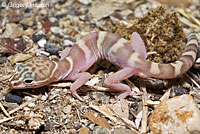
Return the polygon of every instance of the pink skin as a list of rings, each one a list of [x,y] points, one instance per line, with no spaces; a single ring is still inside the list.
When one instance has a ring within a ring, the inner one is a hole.
[[[145,60],[147,57],[147,55],[145,45],[142,39],[138,33],[134,32],[133,31],[131,38],[131,44],[133,48],[133,50],[134,50],[141,55],[141,58],[142,56]]]
[[[76,81],[71,85],[70,90],[73,96],[77,98],[81,101],[83,101],[83,99],[77,94],[76,90],[86,83],[91,77],[91,74],[87,72],[83,72],[76,74],[70,78],[72,79],[70,80]]]
[[[94,45],[97,40],[96,38],[98,33],[92,33],[83,37],[83,39],[88,48],[90,48],[90,56],[85,60],[85,52],[81,48],[77,46],[77,44],[70,49],[68,48],[62,51],[61,56],[61,60],[56,63],[54,62],[47,62],[51,65],[54,65],[46,75],[45,77],[47,80],[42,83],[39,81],[35,81],[34,77],[30,77],[33,81],[33,83],[24,83],[23,78],[27,72],[23,70],[20,74],[15,74],[15,76],[21,76],[19,77],[13,77],[10,82],[11,88],[15,89],[22,88],[22,89],[27,88],[36,88],[47,84],[55,81],[64,80],[73,80],[74,82],[70,88],[72,95],[82,101],[84,100],[78,95],[76,90],[86,83],[91,77],[91,74],[85,71],[91,67],[97,60],[99,58],[104,58],[115,64],[120,66],[122,69],[113,74],[109,75],[105,80],[105,85],[111,88],[115,91],[119,92],[118,98],[122,105],[122,100],[129,95],[131,95],[131,89],[129,86],[119,82],[126,79],[135,74],[141,76],[147,77],[147,75],[141,72],[130,65],[128,65],[126,61],[127,59],[120,56],[121,55],[113,54],[105,56],[109,50],[107,50],[105,45],[102,49],[104,49],[103,53],[98,51],[97,45]],[[141,38],[135,31],[132,35],[131,43],[131,47],[127,45],[127,49],[128,50],[124,49],[123,53],[126,57],[126,51],[130,54],[136,52],[141,55],[144,60],[147,56],[147,55],[143,40]],[[114,41],[120,40],[120,37],[114,34],[109,33],[106,37],[107,45],[113,45]],[[36,62],[34,62],[27,64],[26,69],[28,68],[31,70],[35,63]],[[46,66],[40,62],[41,67],[40,68],[41,69]],[[35,74],[37,73],[37,76],[44,76],[36,71]],[[71,58],[72,61],[67,61]],[[53,70],[55,73],[51,74]],[[22,83],[17,85],[16,83]],[[56,67],[56,70],[53,69]],[[72,70],[69,72],[67,71]]]
[[[135,68],[128,67],[126,67],[122,69],[111,75],[107,78],[104,80],[105,85],[113,89],[114,90],[119,92],[119,94],[118,98],[122,105],[122,100],[129,95],[131,95],[131,89],[128,85],[118,82],[128,78],[134,74],[137,74],[137,70],[133,69]],[[67,78],[68,79],[75,81],[70,88],[72,95],[82,101],[84,100],[77,94],[76,90],[82,86],[84,84],[91,78],[91,74],[87,72],[80,72],[82,73],[78,73]],[[147,56],[146,50],[144,44],[144,43],[139,34],[134,32],[132,35],[131,44],[133,49],[144,57],[144,60]],[[94,63],[96,60],[92,61],[91,61],[90,65]],[[91,66],[89,66],[86,70],[90,67]],[[85,65],[87,65],[86,63]]]
[[[66,47],[63,51],[62,49],[61,55],[60,53],[61,57],[60,60],[62,60],[66,57],[67,57],[71,49],[72,48]]]

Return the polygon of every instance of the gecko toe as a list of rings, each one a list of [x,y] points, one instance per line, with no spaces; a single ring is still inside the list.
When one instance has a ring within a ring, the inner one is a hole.
[[[83,102],[85,100],[81,98],[77,93],[78,92],[74,92],[73,91],[72,96],[78,99]]]

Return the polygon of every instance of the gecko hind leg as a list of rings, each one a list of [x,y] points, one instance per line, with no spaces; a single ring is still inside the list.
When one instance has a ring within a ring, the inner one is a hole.
[[[131,95],[131,89],[128,85],[121,83],[118,82],[126,79],[133,75],[136,71],[134,68],[127,67],[125,68],[124,68],[111,75],[107,78],[105,79],[104,84],[109,87],[116,91],[119,91],[118,99],[120,100],[122,108],[123,110],[123,106],[122,103],[123,99],[127,97],[129,95]]]

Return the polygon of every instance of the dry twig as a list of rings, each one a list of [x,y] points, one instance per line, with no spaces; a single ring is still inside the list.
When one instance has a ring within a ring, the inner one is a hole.
[[[169,98],[171,89],[170,87],[159,100],[162,101]]]
[[[0,105],[0,106],[2,110],[7,117],[10,117],[9,113],[7,112],[1,102]]]
[[[140,85],[141,89],[143,92],[143,98],[142,96],[143,106],[142,116],[141,129],[141,133],[146,133],[147,131],[147,122],[148,110],[147,101],[148,97],[147,96],[146,87],[145,83],[143,79],[140,79]]]
[[[199,88],[197,89],[200,89],[200,85],[192,78],[186,73],[185,76],[189,78],[191,81],[192,83],[193,81],[194,85],[195,85]],[[190,73],[191,75],[191,72]]]
[[[2,119],[0,120],[0,124],[6,121],[8,121],[16,117],[10,117],[8,118]]]

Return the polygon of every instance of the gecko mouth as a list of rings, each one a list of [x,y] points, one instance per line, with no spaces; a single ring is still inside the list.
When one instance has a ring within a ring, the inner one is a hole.
[[[38,88],[44,86],[50,82],[46,81],[45,81],[41,83],[34,83],[34,80],[30,79],[27,79],[22,82],[18,81],[9,81],[8,86],[12,89],[21,89],[34,88]]]
[[[8,84],[10,88],[13,88],[18,86],[19,84],[20,86],[20,82],[18,82],[10,81]]]

